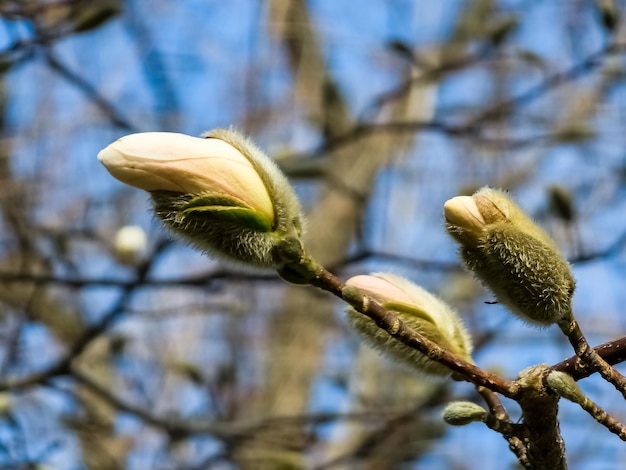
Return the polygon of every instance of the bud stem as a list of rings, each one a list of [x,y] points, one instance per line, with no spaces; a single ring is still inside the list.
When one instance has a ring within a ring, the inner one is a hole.
[[[516,456],[522,466],[529,468],[527,452],[522,438],[526,429],[523,425],[517,425],[512,423],[509,416],[498,395],[494,392],[482,386],[477,386],[476,389],[488,405],[490,413],[485,423],[489,428],[501,434],[509,444],[509,448]]]

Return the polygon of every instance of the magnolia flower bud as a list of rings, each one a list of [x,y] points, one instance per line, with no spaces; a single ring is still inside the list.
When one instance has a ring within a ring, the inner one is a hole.
[[[116,257],[120,263],[132,265],[138,261],[145,254],[147,246],[147,237],[142,227],[129,225],[120,228],[115,235],[114,244],[114,252]]]
[[[546,381],[547,385],[558,395],[568,400],[578,404],[583,404],[586,402],[587,398],[572,377],[565,372],[552,370],[547,374]]]
[[[447,232],[461,244],[461,255],[469,269],[492,291],[498,300],[523,320],[540,325],[549,325],[571,316],[571,299],[576,285],[569,265],[560,253],[554,241],[502,192],[484,187],[472,196],[461,196],[450,199],[444,205]]]
[[[375,273],[371,275],[359,275],[348,280],[346,284],[358,288],[372,297],[388,310],[394,312],[408,326],[445,349],[472,363],[471,354],[472,346],[470,337],[457,314],[446,304],[420,287],[401,277],[383,273]],[[390,356],[399,359],[423,372],[438,375],[447,375],[451,372],[444,366],[430,359],[425,355],[405,345],[377,326],[374,321],[350,307],[346,310],[350,322],[363,339]]]
[[[484,422],[488,416],[488,412],[482,407],[472,402],[464,401],[460,401],[458,402],[453,402],[447,405],[442,414],[444,420],[448,425],[461,426],[466,425],[472,422]]]
[[[233,130],[219,129],[206,133],[203,139],[175,133],[155,132],[133,134],[120,138],[99,153],[98,158],[113,176],[127,184],[151,192],[155,214],[175,232],[199,248],[211,253],[262,267],[272,267],[272,250],[277,240],[287,236],[300,237],[302,230],[302,218],[300,204],[286,178],[269,158],[250,141]]]

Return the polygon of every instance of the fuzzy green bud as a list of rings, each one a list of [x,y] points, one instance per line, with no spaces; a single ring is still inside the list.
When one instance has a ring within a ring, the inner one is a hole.
[[[553,371],[549,372],[546,378],[547,385],[558,395],[568,400],[578,404],[583,404],[587,399],[586,397],[574,379],[566,373],[561,371]]]
[[[571,316],[571,303],[575,283],[570,267],[549,235],[536,225],[504,192],[484,187],[472,196],[461,196],[453,198],[446,202],[444,208],[447,232],[461,245],[461,255],[467,266],[495,296],[497,300],[525,321],[539,325],[549,325]]]
[[[195,246],[209,253],[261,267],[273,267],[272,250],[278,241],[288,236],[300,238],[303,226],[300,204],[291,186],[274,162],[245,137],[233,130],[220,129],[207,132],[202,139],[175,133],[155,132],[133,134],[120,138],[99,153],[98,158],[113,176],[125,183],[149,192],[153,199],[155,215],[177,234]]]
[[[406,325],[440,346],[467,361],[472,362],[471,356],[472,346],[471,340],[458,315],[445,303],[422,288],[401,277],[384,273],[375,273],[371,275],[360,275],[347,280],[345,293],[357,298],[357,293],[350,291],[357,288],[372,297],[388,310],[394,312]],[[444,366],[432,360],[425,355],[407,346],[376,325],[374,321],[349,306],[347,311],[350,324],[366,342],[393,358],[398,359],[425,373],[437,375],[447,375],[451,372]]]
[[[443,419],[448,425],[461,426],[466,425],[472,422],[484,422],[488,416],[488,412],[482,407],[472,402],[464,401],[460,401],[458,402],[452,402],[446,406],[442,413]]]

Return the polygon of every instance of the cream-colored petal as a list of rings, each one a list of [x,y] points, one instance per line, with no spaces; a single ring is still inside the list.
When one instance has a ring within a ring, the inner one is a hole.
[[[370,294],[381,301],[391,301],[410,305],[414,303],[413,299],[404,291],[385,279],[371,275],[359,275],[351,278],[345,284],[356,287]]]
[[[473,197],[467,196],[457,196],[445,202],[444,207],[444,213],[446,221],[451,224],[465,229],[475,233],[481,233],[485,226],[485,220],[479,210]]]
[[[172,191],[190,194],[216,194],[232,197],[242,201],[272,220],[274,216],[273,204],[261,177],[248,159],[230,144],[216,138],[204,139],[176,133],[150,132],[129,135],[119,139],[100,152],[98,158],[114,177],[125,183],[147,191]]]

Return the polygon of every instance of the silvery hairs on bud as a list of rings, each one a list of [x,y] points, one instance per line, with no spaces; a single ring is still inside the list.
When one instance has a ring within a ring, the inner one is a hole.
[[[472,347],[471,339],[460,318],[446,303],[417,285],[399,276],[386,273],[375,273],[369,276],[357,276],[347,281],[348,286],[353,285],[380,302],[383,307],[395,313],[407,326],[421,334],[441,347],[469,362],[473,362],[471,357]],[[353,307],[347,307],[348,321],[364,341],[388,356],[399,360],[417,370],[427,374],[443,376],[451,374],[449,369],[396,339],[380,328],[368,317],[358,312]],[[386,289],[380,290],[368,289],[362,281],[351,284],[352,279],[358,278],[374,278],[387,283],[401,295],[395,296],[392,290]]]
[[[463,213],[463,207],[454,204],[455,198],[446,203],[447,230],[461,245],[460,253],[467,266],[494,295],[498,301],[523,320],[536,325],[546,326],[567,318],[571,315],[571,304],[575,283],[570,266],[558,249],[555,242],[524,213],[504,192],[484,187],[472,196],[472,201],[463,196],[458,198],[476,214],[476,208],[484,219],[477,223],[475,218],[465,225],[462,218],[451,212],[457,209]],[[471,206],[473,200],[477,206]]]
[[[301,237],[303,230],[303,219],[301,207],[296,195],[288,180],[275,163],[256,146],[252,141],[233,129],[216,129],[203,134],[203,138],[214,138],[224,141],[239,151],[252,165],[263,182],[273,205],[274,219],[269,227],[243,213],[237,218],[218,220],[212,214],[202,213],[202,194],[183,194],[166,191],[156,191],[151,193],[154,204],[155,215],[160,219],[172,230],[196,247],[210,254],[260,267],[273,267],[272,250],[278,240],[286,236]],[[210,203],[228,203],[210,196]]]

